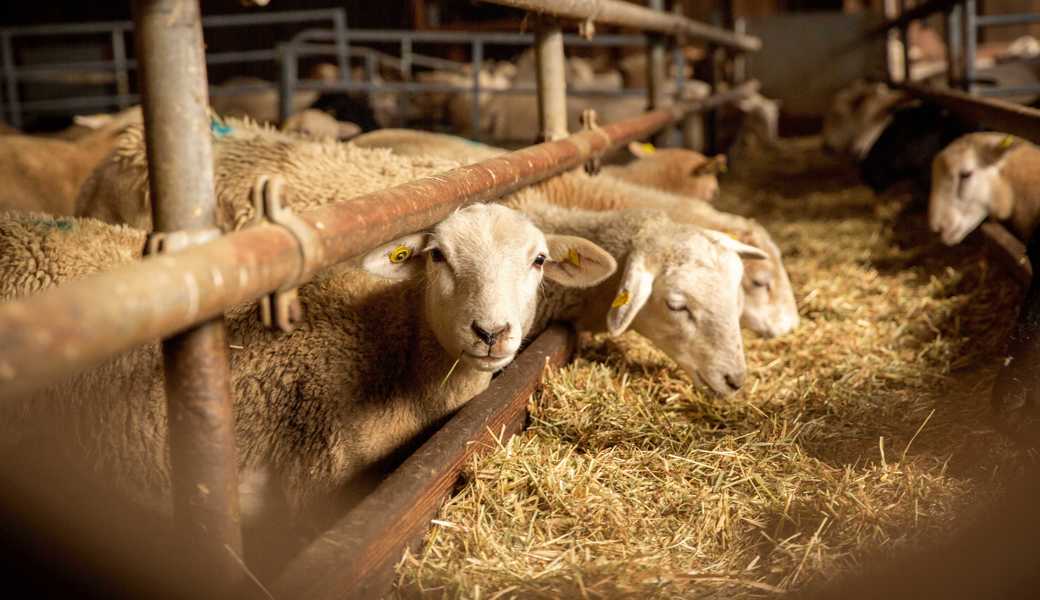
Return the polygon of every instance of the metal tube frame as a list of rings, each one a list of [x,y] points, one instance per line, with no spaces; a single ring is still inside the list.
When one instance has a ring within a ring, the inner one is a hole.
[[[568,136],[566,78],[564,44],[561,25],[553,19],[536,17],[537,21],[535,37],[535,56],[537,91],[538,111],[540,128],[539,141],[554,141]]]
[[[198,575],[216,590],[231,591],[241,580],[242,539],[239,518],[236,453],[230,370],[223,317],[217,316],[166,339],[162,343],[170,452],[174,516],[181,531],[190,531],[198,552],[194,559]],[[216,232],[214,170],[208,110],[206,70],[198,0],[134,0],[135,39],[141,63],[141,80],[153,219],[157,232]]]
[[[646,72],[647,86],[647,110],[655,110],[665,105],[665,80],[667,76],[666,59],[666,38],[659,33],[651,32],[646,34],[647,52]],[[654,144],[663,147],[669,145],[671,134],[670,128],[664,128],[654,138]],[[664,11],[664,0],[650,0],[648,4],[649,8],[656,11]],[[681,88],[677,88],[676,93],[681,94]]]

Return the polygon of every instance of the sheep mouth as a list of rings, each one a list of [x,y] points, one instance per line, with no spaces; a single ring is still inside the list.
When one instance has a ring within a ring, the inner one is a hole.
[[[503,368],[513,360],[514,356],[512,353],[502,356],[498,356],[490,354],[484,355],[479,355],[468,352],[463,352],[463,358],[475,368],[482,371],[497,371]]]

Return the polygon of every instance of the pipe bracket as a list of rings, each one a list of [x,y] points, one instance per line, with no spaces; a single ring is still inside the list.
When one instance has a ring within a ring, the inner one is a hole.
[[[584,109],[580,117],[580,122],[583,130],[588,131],[600,129],[597,120],[597,114],[595,109]],[[584,163],[584,169],[586,173],[593,176],[598,174],[601,169],[601,155],[595,155]]]
[[[323,260],[323,248],[319,235],[308,223],[282,204],[282,193],[285,183],[282,177],[261,175],[252,189],[252,199],[255,212],[253,225],[272,224],[283,227],[295,238],[300,252],[300,267],[295,277],[281,286],[278,290],[260,299],[260,317],[266,327],[275,327],[284,332],[289,332],[302,320],[303,314],[297,293],[297,288],[311,279],[320,268]]]

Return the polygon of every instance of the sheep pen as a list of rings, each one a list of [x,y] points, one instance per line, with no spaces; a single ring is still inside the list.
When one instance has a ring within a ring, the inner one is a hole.
[[[1028,456],[993,425],[988,394],[1022,290],[1009,274],[988,258],[977,236],[951,249],[927,234],[926,212],[910,208],[910,194],[896,191],[878,197],[857,182],[854,171],[821,154],[817,138],[782,140],[780,148],[741,165],[723,180],[719,208],[759,219],[780,244],[799,302],[802,323],[796,331],[772,340],[745,334],[750,382],[731,398],[713,398],[696,389],[671,361],[636,335],[584,338],[575,362],[548,375],[543,389],[531,399],[528,430],[467,463],[458,491],[441,510],[420,549],[406,554],[399,565],[395,595],[404,598],[427,594],[449,597],[758,597],[779,595],[853,570],[876,553],[940,538],[969,522],[1002,494],[1004,476],[1019,469]]]

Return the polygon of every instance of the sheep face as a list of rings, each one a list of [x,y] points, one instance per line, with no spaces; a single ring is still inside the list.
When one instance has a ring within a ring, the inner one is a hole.
[[[746,368],[740,325],[743,300],[741,281],[743,274],[742,258],[766,258],[764,253],[722,235],[678,225],[657,238],[669,241],[654,248],[642,248],[629,256],[621,280],[618,294],[607,317],[608,332],[616,336],[630,326],[665,352],[696,382],[721,395],[731,394],[740,388],[745,380]]]
[[[764,229],[756,223],[752,229],[736,238],[741,242],[762,250],[769,257],[765,260],[752,259],[745,261],[742,282],[744,297],[744,307],[741,317],[741,325],[766,338],[781,336],[795,329],[800,321],[796,300],[787,272],[783,265],[781,252]]]
[[[831,153],[861,158],[865,156],[874,142],[887,125],[891,109],[903,100],[903,96],[880,83],[873,84],[863,81],[857,81],[837,93],[824,117],[822,137],[824,149]]]
[[[477,204],[458,210],[427,233],[414,234],[387,244],[371,252],[364,260],[365,269],[392,278],[424,277],[425,285],[423,313],[425,321],[444,350],[470,367],[483,371],[497,371],[512,361],[534,319],[543,276],[563,285],[583,287],[598,283],[615,272],[616,264],[606,251],[582,238],[545,235],[520,213],[499,205]]]
[[[633,182],[666,192],[707,201],[713,200],[719,193],[718,174],[724,173],[727,167],[727,157],[722,154],[709,158],[695,151],[677,148],[665,149],[657,149],[645,144],[631,143],[628,149],[637,159],[625,169],[634,176]]]
[[[1008,154],[1019,142],[1004,134],[985,134],[972,134],[961,137],[937,155],[932,164],[932,185],[929,204],[929,224],[932,231],[939,234],[946,245],[954,245],[960,242],[990,215],[1002,219],[1010,216],[1010,206],[998,205],[996,192],[1002,181],[1001,168]]]

